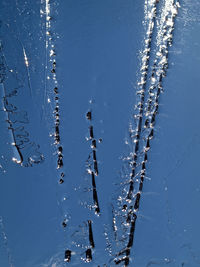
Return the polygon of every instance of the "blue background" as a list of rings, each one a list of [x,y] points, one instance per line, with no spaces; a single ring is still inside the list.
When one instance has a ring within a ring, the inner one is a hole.
[[[30,135],[30,140],[40,145],[39,151],[44,155],[44,161],[31,167],[22,167],[11,160],[17,151],[10,145],[13,141],[2,102],[0,117],[0,235],[0,267],[51,267],[66,266],[63,261],[65,249],[69,248],[76,251],[69,266],[101,266],[105,263],[110,266],[103,233],[105,226],[111,227],[112,222],[111,201],[117,193],[117,188],[114,184],[120,180],[123,163],[122,159],[127,153],[125,142],[128,135],[129,123],[134,112],[136,86],[138,81],[140,64],[145,32],[142,22],[144,18],[144,1],[123,0],[84,0],[50,1],[52,21],[50,29],[56,53],[56,69],[59,92],[61,145],[63,145],[65,182],[62,186],[58,183],[60,172],[56,168],[56,147],[51,136],[54,132],[54,120],[53,115],[54,105],[53,80],[46,81],[51,70],[49,52],[45,47],[46,36],[45,17],[40,15],[46,3],[38,1],[2,1],[0,5],[1,37],[9,71],[13,69],[18,78],[7,78],[4,84],[8,88],[20,86],[15,101],[18,107],[28,113],[29,122],[24,125]],[[199,99],[200,35],[200,1],[182,0],[176,20],[172,47],[169,48],[169,68],[163,83],[164,92],[160,98],[159,113],[156,119],[155,134],[148,157],[147,172],[136,227],[131,266],[188,266],[195,267],[200,265],[199,232],[200,218],[199,214],[200,192],[199,165],[200,133],[199,115],[200,111]],[[85,206],[92,204],[92,200],[86,164],[87,158],[91,152],[88,129],[89,124],[85,116],[89,109],[92,110],[95,139],[102,138],[102,142],[97,143],[97,154],[99,174],[96,178],[101,214],[99,218]],[[85,221],[92,219],[95,242],[94,259],[91,263],[85,263],[80,258],[84,253],[87,246],[85,235]],[[25,67],[22,47],[25,48],[29,62],[30,82]],[[68,227],[64,231],[61,224],[64,218],[69,219]],[[74,247],[73,240],[82,245],[80,249]],[[2,83],[0,84],[1,100],[4,96]],[[156,50],[157,45],[153,44],[152,52]],[[49,96],[51,103],[46,102]]]

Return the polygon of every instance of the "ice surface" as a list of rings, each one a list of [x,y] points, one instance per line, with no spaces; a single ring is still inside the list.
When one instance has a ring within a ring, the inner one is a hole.
[[[198,33],[200,29],[200,4],[198,0],[147,0],[139,1],[107,0],[95,1],[19,0],[11,1],[1,0],[0,5],[0,93],[1,99],[0,180],[0,267],[54,267],[87,265],[96,267],[129,266],[145,267],[150,266],[196,267],[200,265],[198,204],[200,199],[200,183],[198,177],[199,127],[199,90],[200,38]]]

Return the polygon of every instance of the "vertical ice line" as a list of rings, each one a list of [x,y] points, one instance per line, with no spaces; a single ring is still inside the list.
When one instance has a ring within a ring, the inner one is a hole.
[[[156,4],[160,1],[150,1],[145,1],[145,18],[148,25],[145,41],[145,48],[142,54],[142,66],[140,70],[141,80],[138,84],[139,86],[137,93],[139,97],[136,101],[136,108],[138,111],[135,116],[136,126],[134,130],[131,129],[131,137],[134,144],[133,153],[131,153],[133,158],[129,163],[131,167],[129,186],[127,194],[125,198],[120,198],[119,202],[122,209],[124,218],[126,218],[124,225],[129,232],[126,246],[115,255],[114,261],[116,265],[121,264],[125,264],[122,266],[128,266],[130,263],[130,253],[134,243],[134,235],[138,209],[139,209],[144,180],[146,176],[147,155],[150,148],[150,141],[154,135],[154,129],[156,116],[158,112],[160,94],[163,90],[162,83],[162,79],[166,76],[166,72],[168,67],[168,50],[172,43],[174,25],[174,21],[180,6],[179,2],[174,0],[163,0],[164,3],[161,10],[160,21],[156,16]],[[156,47],[154,56],[151,50],[151,42],[154,24],[157,20]],[[150,55],[154,59],[151,74],[149,78],[149,59]],[[148,2],[149,2],[152,11],[148,12]],[[146,90],[146,86],[148,77],[149,79],[148,86],[148,90]],[[136,168],[139,169],[136,174]],[[147,22],[149,18],[151,22]]]
[[[91,147],[92,151],[91,153],[92,155],[88,157],[92,159],[91,164],[88,159],[88,166],[87,171],[88,173],[91,177],[92,184],[93,200],[93,207],[95,210],[95,214],[99,215],[100,213],[100,208],[98,199],[98,195],[96,185],[95,177],[96,177],[99,175],[97,158],[96,154],[97,144],[96,140],[94,136],[94,127],[92,123],[93,115],[91,110],[87,112],[86,117],[89,122],[90,122],[89,129],[89,139],[87,139],[91,141]]]
[[[64,166],[63,157],[63,146],[61,142],[60,129],[60,90],[59,83],[57,77],[57,71],[56,48],[56,38],[58,38],[57,33],[53,31],[53,28],[55,20],[54,16],[55,12],[55,2],[48,0],[41,0],[41,5],[45,4],[44,11],[41,8],[41,16],[45,15],[45,62],[45,79],[44,106],[45,103],[49,104],[53,117],[54,128],[52,136],[54,140],[54,144],[56,155],[56,160],[57,180],[58,187],[64,186],[65,179],[64,181],[65,174],[62,170]],[[62,202],[67,200],[65,199],[67,198],[61,199],[57,192],[57,201],[59,209],[60,209],[61,217],[60,225],[62,226],[65,236],[66,234],[66,228],[68,223],[68,219],[65,215],[63,206]],[[64,250],[63,255],[64,261],[69,262],[71,259],[71,250]]]
[[[132,167],[132,172],[130,178],[129,190],[127,196],[127,200],[131,200],[133,195],[134,185],[134,180],[136,173],[136,168],[138,156],[140,139],[142,126],[143,113],[144,113],[145,98],[147,78],[147,76],[149,68],[149,60],[151,52],[151,49],[152,37],[154,29],[156,13],[156,5],[157,1],[155,0],[151,0],[149,1],[145,1],[145,24],[147,28],[145,40],[144,50],[141,54],[141,60],[142,62],[140,71],[141,77],[139,82],[138,83],[138,87],[139,87],[136,93],[137,97],[136,102],[137,100],[136,110],[137,108],[137,114],[133,115],[136,122],[136,127],[134,131],[132,131],[131,136],[134,145],[133,146],[133,154],[132,156],[133,158],[130,164]]]

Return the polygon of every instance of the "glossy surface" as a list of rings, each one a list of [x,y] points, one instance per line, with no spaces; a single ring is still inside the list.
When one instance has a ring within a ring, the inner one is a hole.
[[[198,85],[200,58],[199,16],[200,5],[198,1],[149,0],[139,1],[106,0],[98,1],[85,0],[49,1],[0,1],[0,90],[1,94],[0,185],[0,267],[14,267],[107,266],[154,266],[195,267],[200,265],[198,204],[200,199],[200,183],[198,177],[198,153],[200,144],[199,125],[199,94]]]

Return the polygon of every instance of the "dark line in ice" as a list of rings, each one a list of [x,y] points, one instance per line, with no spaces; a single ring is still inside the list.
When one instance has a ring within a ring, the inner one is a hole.
[[[140,101],[138,106],[139,110],[139,113],[135,116],[138,120],[138,124],[136,128],[134,139],[135,146],[134,151],[132,165],[132,170],[131,174],[130,181],[129,191],[127,195],[127,199],[130,200],[132,199],[134,188],[134,179],[136,174],[135,170],[136,170],[138,156],[139,148],[139,143],[141,134],[143,117],[145,101],[145,95],[146,87],[147,77],[149,66],[149,60],[151,49],[152,38],[154,27],[156,16],[156,1],[154,1],[152,8],[153,14],[150,26],[148,30],[147,45],[144,55],[145,59],[143,65],[145,69],[144,73],[142,73],[141,82],[142,80],[142,85],[137,93],[138,94],[140,95]]]
[[[99,204],[98,199],[97,191],[96,189],[95,176],[93,170],[91,176],[92,177],[92,181],[93,193],[93,200],[95,209],[95,213],[99,214],[100,212]]]
[[[64,261],[66,262],[70,262],[71,260],[71,250],[66,250],[65,253]]]
[[[86,251],[86,262],[91,262],[92,260],[92,252],[91,248],[88,248]]]
[[[91,248],[94,248],[95,246],[94,240],[93,237],[92,225],[92,221],[90,220],[88,220],[89,234],[89,240]]]
[[[95,211],[96,214],[100,214],[100,209],[98,199],[98,195],[96,185],[95,176],[98,176],[99,172],[98,169],[98,165],[96,151],[97,146],[96,145],[96,140],[94,137],[94,131],[92,123],[92,112],[91,110],[87,112],[86,117],[89,122],[90,120],[89,133],[89,139],[91,142],[92,154],[93,168],[89,163],[89,173],[91,173],[92,182],[93,198],[94,205]]]
[[[177,11],[179,6],[179,1],[172,1],[171,5],[171,9],[169,9],[165,18],[164,24],[161,35],[162,43],[158,45],[159,50],[157,54],[155,59],[151,76],[151,79],[157,79],[157,85],[152,85],[149,87],[147,99],[145,103],[145,93],[147,74],[145,72],[143,81],[142,90],[139,91],[141,95],[139,105],[139,114],[137,114],[138,123],[135,130],[136,134],[134,137],[135,146],[132,164],[131,177],[129,185],[129,189],[128,194],[126,198],[131,205],[128,210],[126,222],[130,225],[130,229],[129,236],[126,247],[122,250],[116,254],[114,261],[116,265],[117,265],[123,262],[125,267],[130,264],[130,253],[133,246],[134,238],[135,227],[137,218],[137,214],[140,204],[141,199],[141,195],[143,188],[144,179],[146,175],[146,170],[147,154],[150,149],[150,141],[153,137],[154,133],[154,127],[158,111],[159,103],[159,97],[162,90],[162,78],[166,76],[166,72],[168,65],[168,47],[171,46],[172,40],[172,34],[174,27],[170,24],[174,25],[174,20],[178,12],[173,13],[172,6]],[[143,151],[143,158],[142,162],[137,162],[141,159],[138,158],[139,146],[139,141],[142,139],[141,134],[143,130],[145,134],[146,133],[144,150]],[[139,189],[134,196],[134,181],[136,174],[135,172],[136,166],[141,166],[139,181]],[[171,19],[169,24],[167,24],[167,19]],[[166,38],[166,43],[163,42],[165,36]],[[153,9],[156,5],[157,1],[155,1]],[[147,55],[150,56],[150,49]],[[149,45],[150,45],[151,41],[148,41]],[[144,69],[148,70],[148,66]],[[151,37],[152,33],[151,31],[150,35]],[[154,80],[150,83],[152,84]],[[155,16],[153,19],[155,20]]]

